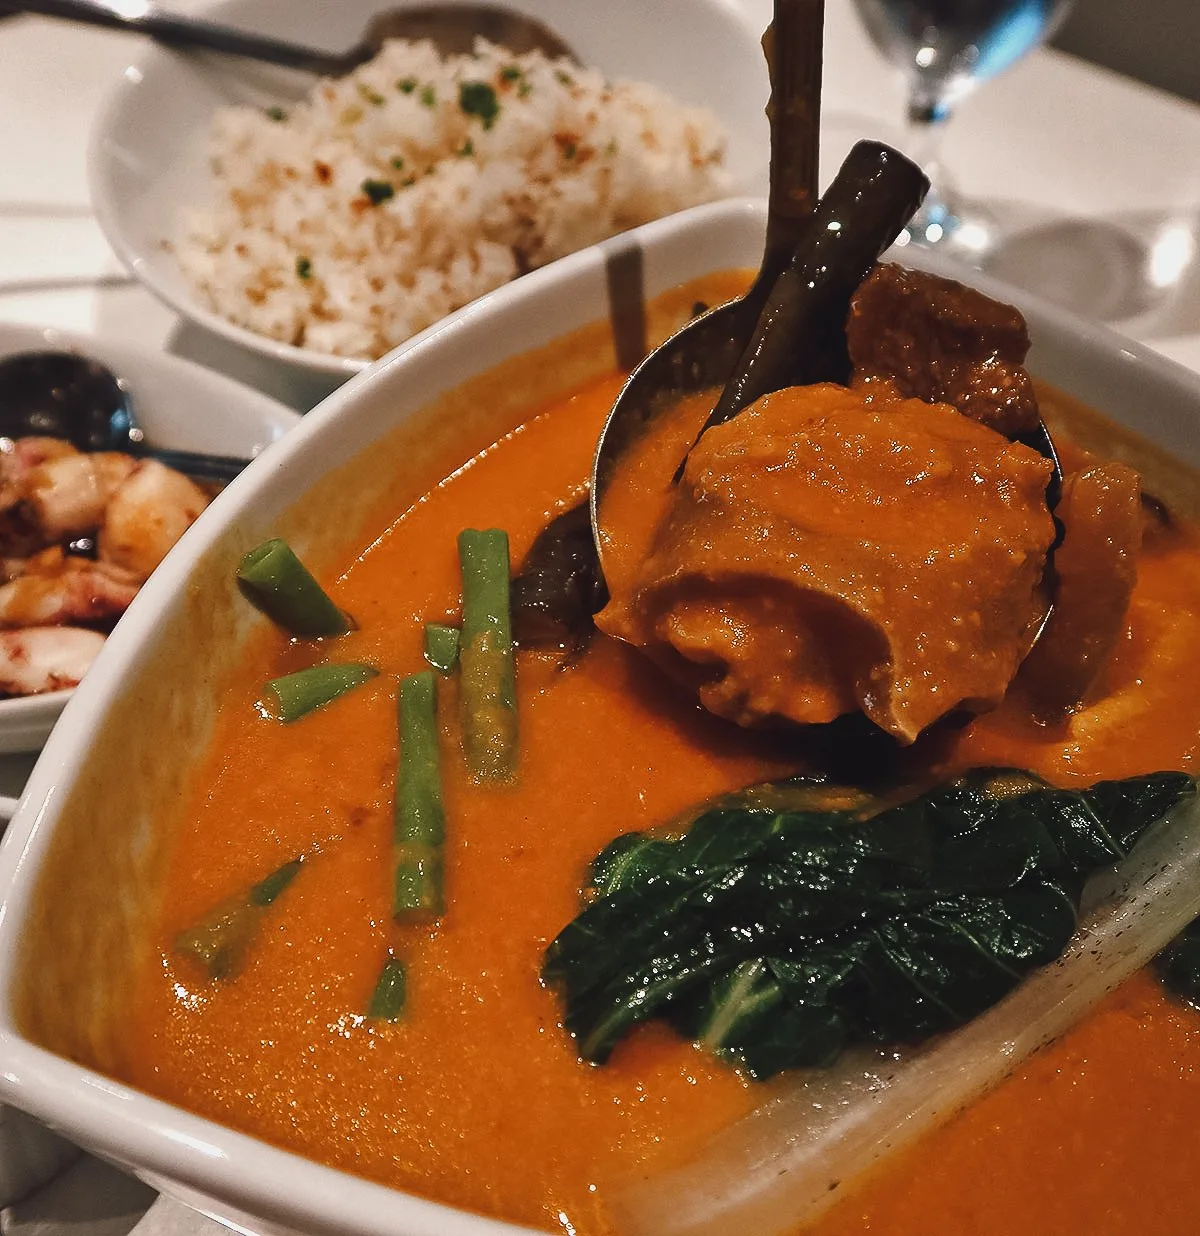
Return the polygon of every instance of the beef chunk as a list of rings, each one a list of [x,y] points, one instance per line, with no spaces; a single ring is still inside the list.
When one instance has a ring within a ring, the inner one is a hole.
[[[1032,382],[1023,365],[1030,343],[1025,321],[1018,311],[959,283],[892,264],[879,264],[858,289],[851,303],[846,334],[854,382],[888,381],[905,397],[951,404],[964,414],[1014,439],[1036,427],[1039,415]]]

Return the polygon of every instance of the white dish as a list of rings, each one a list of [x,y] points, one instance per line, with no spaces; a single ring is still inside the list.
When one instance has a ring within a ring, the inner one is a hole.
[[[35,894],[40,872],[55,852],[80,865],[76,842],[101,837],[115,877],[105,894],[130,922],[151,903],[138,884],[158,803],[177,790],[180,771],[163,758],[160,717],[169,715],[202,741],[215,681],[251,624],[238,619],[232,569],[240,549],[271,533],[287,536],[302,553],[331,535],[299,499],[344,465],[356,460],[353,487],[337,476],[341,524],[388,492],[398,461],[378,446],[394,429],[464,381],[606,315],[605,255],[611,244],[572,256],[465,308],[333,395],[273,452],[269,462],[256,463],[220,496],[145,586],[68,707],[67,722],[52,734],[0,853],[0,890],[6,902],[0,925],[0,1095],[174,1196],[242,1230],[329,1236],[514,1236],[521,1228],[453,1209],[320,1165],[149,1096],[44,1048],[16,1022],[14,1004],[24,942],[51,920]],[[1035,371],[1090,401],[1192,464],[1200,463],[1200,379],[1117,336],[984,281],[984,289],[1007,296],[1024,308],[1036,341]],[[753,264],[761,250],[762,204],[730,202],[697,209],[639,230],[650,296],[710,270]],[[1194,913],[1198,883],[1193,811],[1189,875],[1162,902],[1169,910],[1125,932],[1117,950],[1083,949],[1080,972],[1051,966],[1026,986],[1040,998],[1049,983],[1051,1010],[1084,1008],[1073,980],[1096,995],[1095,966],[1140,965]],[[981,1025],[989,1037],[969,1061],[976,1072],[1010,1070],[1038,1033],[1057,1023],[1018,994],[1016,1005],[1002,1004]],[[120,971],[125,960],[99,938],[94,918],[79,945],[104,956],[92,973]],[[192,597],[206,595],[212,633],[186,631]],[[174,656],[168,676],[156,665],[185,633],[202,655]],[[136,697],[139,724],[122,726],[119,759],[104,736],[130,715],[129,700]],[[709,1231],[778,1231],[775,1225],[745,1225],[718,1217]],[[863,1114],[840,1099],[829,1110]],[[940,1048],[920,1057],[926,1063],[943,1059]],[[677,1199],[668,1191],[660,1200],[668,1211]],[[1021,1034],[1004,1021],[1020,1015]],[[105,816],[106,792],[118,802]]]
[[[366,367],[367,362],[289,346],[230,323],[203,305],[162,243],[177,231],[182,208],[203,201],[212,190],[205,146],[211,119],[217,108],[237,103],[261,106],[297,99],[312,85],[313,77],[227,57],[187,55],[156,48],[142,53],[127,71],[93,131],[89,180],[97,217],[115,251],[139,280],[171,308],[216,334],[284,364],[343,380]],[[759,31],[736,0],[609,0],[602,6],[557,0],[521,0],[520,8],[544,21],[569,42],[584,63],[601,68],[607,75],[656,83],[682,102],[711,107],[727,130],[732,194],[765,192],[769,142],[764,110],[768,89]],[[341,50],[357,38],[378,0],[344,0],[340,3],[296,5],[289,0],[230,0],[210,10],[214,19],[310,45]]]
[[[30,350],[57,349],[82,352],[105,363],[127,384],[141,424],[151,444],[247,458],[263,450],[299,421],[298,415],[265,396],[206,369],[168,355],[62,331],[0,323],[0,357]],[[0,753],[36,751],[46,739],[72,692],[60,691],[0,701]]]

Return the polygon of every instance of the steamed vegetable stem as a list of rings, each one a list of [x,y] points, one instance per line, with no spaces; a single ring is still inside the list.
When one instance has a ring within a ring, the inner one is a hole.
[[[398,1021],[405,1011],[407,990],[406,971],[403,961],[390,955],[381,971],[367,1008],[366,1015],[369,1020]]]
[[[331,702],[347,692],[376,676],[378,671],[367,665],[356,663],[330,663],[299,671],[267,681],[266,688],[274,697],[276,706],[272,710],[274,717],[285,723],[292,723],[310,712]]]
[[[258,609],[291,634],[306,637],[336,636],[347,632],[352,624],[324,591],[287,543],[282,538],[272,538],[248,552],[239,566],[237,577],[242,592]]]
[[[297,858],[286,863],[249,889],[244,895],[235,896],[217,906],[196,925],[179,933],[175,941],[176,952],[199,963],[212,980],[231,978],[240,970],[248,950],[259,930],[264,912],[292,882],[301,869],[302,859]]]
[[[438,916],[444,911],[442,848],[444,837],[444,810],[442,802],[436,709],[436,686],[433,672],[428,670],[405,677],[400,684],[398,707],[400,750],[394,817],[393,915],[398,919]]]
[[[424,634],[424,655],[427,662],[435,669],[443,674],[450,674],[458,664],[460,641],[460,632],[457,628],[438,623],[431,622],[426,624]]]
[[[468,770],[475,780],[502,780],[513,776],[517,755],[517,725],[514,650],[511,625],[509,551],[507,534],[499,529],[467,530],[459,533],[458,546],[462,579],[463,619],[460,647],[460,701],[463,750]]]

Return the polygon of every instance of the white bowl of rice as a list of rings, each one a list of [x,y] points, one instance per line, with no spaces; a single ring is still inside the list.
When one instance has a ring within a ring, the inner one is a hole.
[[[736,0],[573,0],[520,0],[519,8],[549,25],[576,50],[580,65],[478,43],[473,56],[441,57],[429,43],[389,43],[377,58],[344,79],[323,79],[234,59],[152,49],[126,72],[94,134],[90,181],[97,216],[116,252],[151,291],[185,317],[260,354],[334,378],[348,377],[453,311],[527,271],[640,223],[713,199],[765,190],[768,157],[766,68],[756,29]],[[297,5],[291,0],[231,0],[211,11],[216,19],[314,46],[343,49],[356,39],[379,0]]]

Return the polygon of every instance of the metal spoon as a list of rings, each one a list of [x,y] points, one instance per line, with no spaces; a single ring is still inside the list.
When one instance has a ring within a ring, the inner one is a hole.
[[[147,35],[167,46],[186,49],[195,48],[227,53],[333,77],[344,76],[376,56],[386,39],[431,39],[442,54],[470,53],[478,36],[518,54],[539,49],[551,58],[565,57],[578,62],[574,52],[562,39],[537,20],[501,6],[478,3],[435,3],[383,10],[371,18],[358,42],[342,53],[330,53],[202,20],[173,15],[147,6],[135,16],[126,15],[125,6],[94,0],[0,0],[0,12],[34,13]]]
[[[80,451],[120,451],[139,458],[152,458],[189,475],[217,481],[231,481],[250,462],[244,459],[149,447],[135,418],[130,398],[118,378],[105,366],[80,354],[58,351],[40,351],[15,354],[0,360],[0,437],[46,436],[67,439]]]
[[[763,39],[771,80],[769,108],[771,155],[766,238],[760,271],[744,297],[703,313],[643,360],[621,393],[602,431],[594,460],[590,491],[591,521],[598,552],[601,544],[597,512],[598,502],[614,470],[615,463],[648,422],[674,397],[725,383],[750,339],[775,281],[787,265],[817,199],[824,0],[775,0],[772,24]]]

